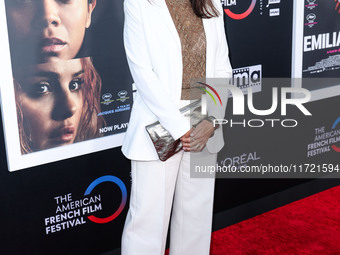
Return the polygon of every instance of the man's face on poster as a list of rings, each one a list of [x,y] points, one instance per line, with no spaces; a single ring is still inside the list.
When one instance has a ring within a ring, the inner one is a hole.
[[[75,57],[79,51],[82,45],[85,33],[85,29],[89,27],[91,23],[91,14],[96,4],[96,0],[6,0],[6,8],[8,24],[9,36],[11,47],[11,53],[16,57],[15,61],[31,63],[39,63],[52,61],[60,59],[71,59]]]

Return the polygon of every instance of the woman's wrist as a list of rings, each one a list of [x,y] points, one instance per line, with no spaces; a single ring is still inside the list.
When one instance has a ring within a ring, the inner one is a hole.
[[[219,128],[220,125],[218,124],[215,117],[213,116],[209,116],[205,118],[207,121],[211,122],[214,128],[215,131],[218,127]]]

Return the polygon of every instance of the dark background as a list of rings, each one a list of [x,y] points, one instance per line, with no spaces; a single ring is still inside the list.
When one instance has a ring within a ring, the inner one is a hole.
[[[267,1],[263,1],[261,11],[261,1],[257,0],[255,8],[249,16],[241,20],[235,20],[225,15],[225,24],[230,51],[230,57],[233,68],[238,68],[261,64],[263,81],[262,86],[262,93],[254,93],[254,106],[258,109],[269,109],[272,102],[272,87],[289,87],[291,80],[287,79],[285,83],[273,83],[270,78],[291,78],[291,65],[293,14],[292,10],[293,0],[283,1],[278,4],[273,4],[266,8]],[[305,157],[307,144],[313,142],[313,127],[326,126],[330,127],[340,114],[338,97],[305,104],[306,108],[312,113],[314,117],[305,117],[299,110],[287,107],[288,117],[282,117],[279,110],[269,117],[281,119],[293,118],[299,121],[299,126],[295,128],[262,128],[236,127],[232,128],[224,126],[224,135],[226,142],[225,148],[219,153],[218,162],[223,161],[226,157],[230,158],[247,153],[256,152],[258,157],[262,157],[260,161],[254,161],[254,165],[269,163],[280,165],[286,163],[312,163],[331,162],[338,163],[339,155],[334,151],[326,155],[320,155],[313,159]],[[286,189],[312,181],[311,179],[217,179],[215,194],[215,212],[220,212]],[[251,0],[237,1],[237,6],[225,7],[236,13],[242,13],[249,7]],[[280,16],[269,17],[270,8],[280,8]],[[231,118],[232,100],[228,101],[227,119]],[[248,112],[243,118],[250,119],[259,119],[259,116],[255,116]],[[320,183],[327,182],[327,180],[320,180]],[[227,174],[221,177],[228,178]]]

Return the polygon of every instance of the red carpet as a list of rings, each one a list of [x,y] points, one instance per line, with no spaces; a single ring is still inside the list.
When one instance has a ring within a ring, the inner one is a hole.
[[[212,235],[211,255],[274,255],[278,254],[297,255],[333,255],[340,254],[340,186],[336,187],[284,206],[226,228],[215,232]]]
[[[336,187],[284,206],[255,217],[231,226],[213,233],[212,238],[211,255],[255,255],[259,254],[264,255],[283,254],[314,255],[331,255],[340,254],[340,186]]]

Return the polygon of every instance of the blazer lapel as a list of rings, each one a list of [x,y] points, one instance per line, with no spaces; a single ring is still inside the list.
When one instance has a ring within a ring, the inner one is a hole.
[[[212,77],[213,75],[213,46],[215,43],[213,41],[216,36],[216,30],[215,32],[212,26],[214,25],[211,21],[213,20],[211,19],[202,19],[203,21],[203,25],[206,36],[206,77]]]
[[[181,50],[181,44],[179,36],[176,28],[173,21],[170,13],[167,7],[165,0],[158,0],[154,2],[157,5],[158,9],[158,14],[163,22],[164,22],[171,33],[172,34],[175,41],[180,50]],[[139,1],[141,0],[137,0],[135,1]]]

